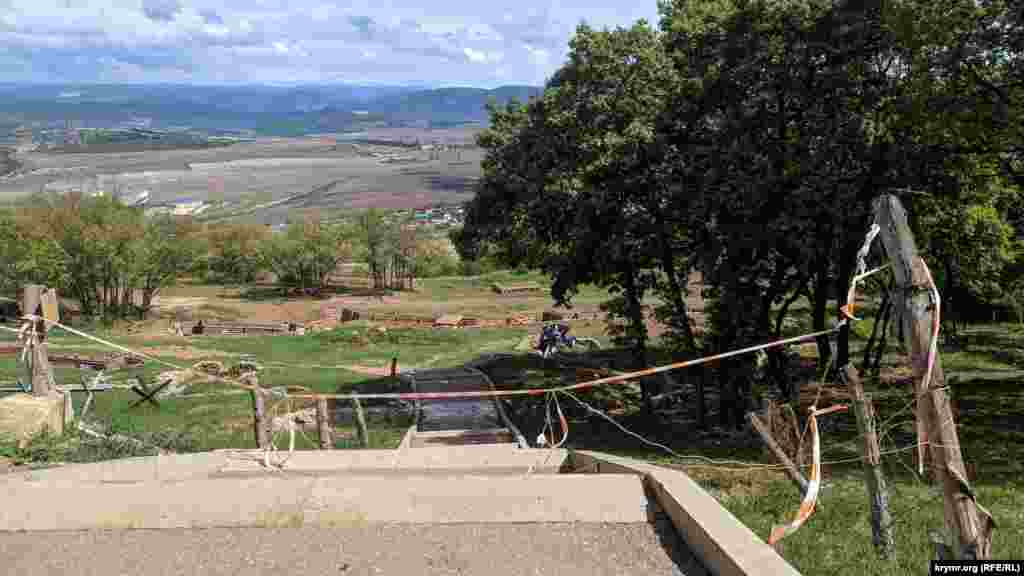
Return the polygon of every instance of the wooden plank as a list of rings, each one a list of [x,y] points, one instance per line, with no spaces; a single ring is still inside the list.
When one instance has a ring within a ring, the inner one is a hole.
[[[450,315],[444,315],[438,318],[434,322],[434,326],[451,327],[458,327],[462,320],[463,316],[455,314]]]
[[[976,502],[973,491],[968,482],[957,431],[948,395],[945,389],[945,379],[938,351],[934,350],[934,361],[929,381],[925,381],[934,321],[938,320],[939,302],[933,302],[928,287],[933,284],[925,263],[918,255],[903,206],[895,196],[885,194],[874,203],[875,220],[880,228],[880,238],[891,261],[897,293],[895,304],[901,311],[900,316],[906,348],[910,350],[915,384],[914,394],[918,402],[917,416],[932,458],[932,470],[944,493],[944,515],[947,529],[953,538],[952,554],[958,559],[988,559],[991,554],[991,539],[995,526],[990,514]]]
[[[43,316],[47,321],[54,322],[60,322],[58,300],[56,290],[51,288],[44,291],[41,295],[41,304]],[[46,324],[46,329],[48,330],[51,324]]]

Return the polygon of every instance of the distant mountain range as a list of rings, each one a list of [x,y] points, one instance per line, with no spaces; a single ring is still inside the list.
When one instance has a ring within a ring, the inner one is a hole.
[[[319,132],[359,130],[371,126],[448,126],[487,121],[486,103],[491,100],[503,103],[513,98],[525,101],[541,93],[541,87],[507,86],[494,89],[462,88],[429,89],[397,86],[327,85],[285,87],[256,86],[126,85],[98,84],[0,84],[0,134],[10,133],[19,125],[58,128],[69,122],[78,127],[103,128],[134,126],[156,129],[189,129],[212,134],[246,132],[259,135],[296,135]]]

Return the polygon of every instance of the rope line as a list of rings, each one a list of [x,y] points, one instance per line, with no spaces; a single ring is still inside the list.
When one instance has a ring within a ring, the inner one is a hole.
[[[607,384],[616,384],[642,377],[699,365],[757,351],[806,341],[837,332],[847,322],[844,318],[833,328],[713,355],[670,364],[559,387],[510,390],[490,390],[452,392],[341,394],[305,393],[294,394],[285,392],[289,398],[351,400],[356,399],[389,399],[409,401],[420,400],[487,398],[518,396],[537,396],[557,392],[580,390]],[[30,314],[26,319],[43,321],[85,338],[163,365],[178,370],[187,370],[188,368],[124,347],[104,339],[68,327],[58,322]],[[208,375],[210,379],[248,390],[266,393],[268,389],[243,383],[236,379]]]

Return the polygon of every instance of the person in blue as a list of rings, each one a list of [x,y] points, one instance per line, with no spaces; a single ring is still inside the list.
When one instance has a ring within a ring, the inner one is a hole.
[[[567,335],[570,328],[567,323],[557,323],[544,326],[538,344],[538,349],[542,352],[553,346],[562,345],[569,347],[575,346],[575,337]]]

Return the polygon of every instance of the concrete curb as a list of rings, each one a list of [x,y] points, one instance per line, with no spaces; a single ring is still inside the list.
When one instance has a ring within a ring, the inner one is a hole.
[[[718,576],[801,576],[798,571],[683,472],[649,464],[637,460],[596,452],[570,450],[565,469],[569,472],[611,473],[616,474],[630,473],[640,475],[646,487],[669,516],[678,533],[710,572]]]

